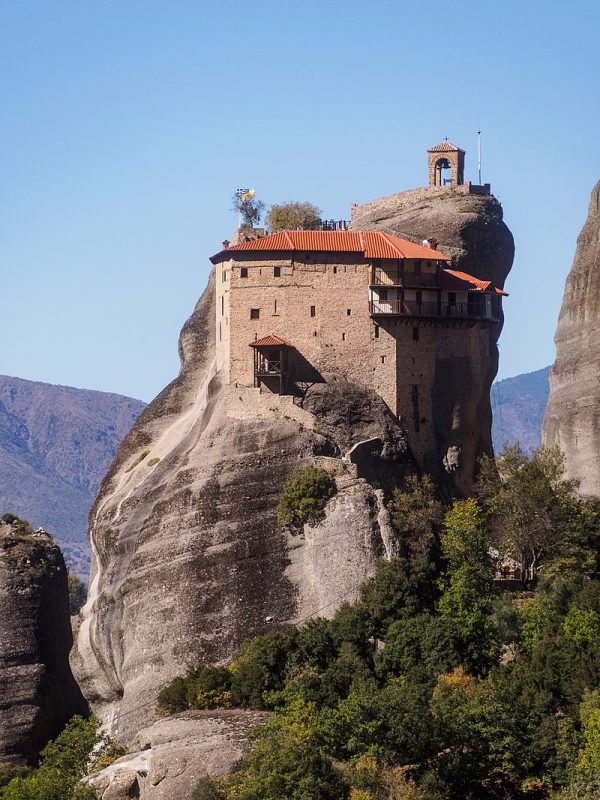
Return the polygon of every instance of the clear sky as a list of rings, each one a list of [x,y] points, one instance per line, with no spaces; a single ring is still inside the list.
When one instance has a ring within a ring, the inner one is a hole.
[[[500,342],[500,378],[539,368],[554,360],[553,337],[564,285],[593,185],[599,179],[598,146],[600,111],[597,68],[600,4],[595,2],[433,1],[419,3],[257,0],[253,3],[168,0],[2,0],[0,14],[0,374],[117,392],[149,400],[178,372],[177,336],[206,282],[210,256],[235,227],[230,198],[237,186],[252,186],[266,203],[297,199],[315,202],[328,217],[348,218],[350,204],[426,184],[426,149],[446,136],[467,150],[466,178],[476,180],[476,131],[482,128],[484,181],[490,181],[516,239],[516,259],[507,285],[506,324]]]

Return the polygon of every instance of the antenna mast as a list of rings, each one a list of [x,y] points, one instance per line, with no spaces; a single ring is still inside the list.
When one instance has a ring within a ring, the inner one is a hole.
[[[482,185],[481,168],[481,131],[479,128],[478,133],[478,175],[479,185]]]

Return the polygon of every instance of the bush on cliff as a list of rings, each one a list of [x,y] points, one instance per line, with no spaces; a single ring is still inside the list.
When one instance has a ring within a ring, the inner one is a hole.
[[[278,504],[277,513],[278,520],[282,525],[300,529],[305,523],[316,524],[323,518],[325,508],[330,498],[335,494],[336,488],[334,478],[323,468],[309,466],[298,468],[285,485]]]

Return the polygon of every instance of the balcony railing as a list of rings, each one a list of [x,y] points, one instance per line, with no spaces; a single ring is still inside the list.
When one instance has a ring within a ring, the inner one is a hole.
[[[266,361],[261,361],[257,364],[255,372],[256,376],[273,375],[280,375],[282,372],[282,363],[280,360],[276,361],[268,361],[264,360]]]
[[[371,274],[371,286],[387,286],[436,287],[440,284],[437,273],[424,273],[418,274],[407,272],[403,276],[399,271],[374,269]]]
[[[427,317],[446,317],[476,319],[482,319],[492,321],[499,321],[497,316],[488,316],[484,309],[478,308],[471,304],[463,302],[451,303],[444,302],[440,303],[427,301],[419,303],[415,301],[403,300],[383,301],[370,301],[370,315],[422,316]]]

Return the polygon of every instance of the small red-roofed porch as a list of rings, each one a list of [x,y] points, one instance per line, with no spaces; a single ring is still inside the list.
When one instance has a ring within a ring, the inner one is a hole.
[[[249,343],[254,352],[254,386],[259,387],[264,384],[270,391],[274,391],[280,395],[284,394],[285,388],[285,380],[288,373],[288,355],[291,345],[283,339],[274,335],[269,335]]]

